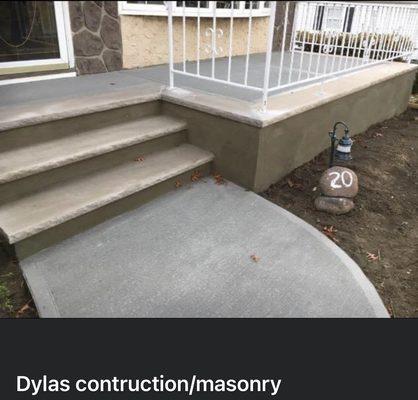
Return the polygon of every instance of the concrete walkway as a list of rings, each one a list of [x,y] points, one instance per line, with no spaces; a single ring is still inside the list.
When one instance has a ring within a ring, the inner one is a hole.
[[[376,291],[355,263],[338,247],[315,229],[296,217],[259,196],[229,182],[225,185],[216,185],[210,177],[199,182],[177,189],[134,211],[113,219],[23,261],[21,265],[41,317],[380,317],[388,317],[387,313]],[[258,262],[252,261],[251,254],[259,258]]]

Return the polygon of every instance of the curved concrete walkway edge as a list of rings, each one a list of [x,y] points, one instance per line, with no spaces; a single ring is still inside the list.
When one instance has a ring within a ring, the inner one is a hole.
[[[21,266],[41,317],[389,317],[388,313],[375,289],[356,263],[327,237],[299,218],[254,193],[228,182],[224,185],[216,185],[211,177],[173,191],[133,211],[121,215],[24,260]]]

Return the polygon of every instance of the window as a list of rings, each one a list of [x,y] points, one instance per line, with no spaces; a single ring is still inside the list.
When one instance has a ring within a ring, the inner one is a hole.
[[[313,27],[316,30],[326,30],[351,32],[352,24],[355,7],[336,6],[328,7],[322,5],[316,7],[316,9],[314,18]]]
[[[341,31],[342,29],[344,13],[344,6],[333,6],[331,7],[327,7],[326,11],[326,15],[324,21],[324,26],[323,28],[327,30],[332,30]]]
[[[174,16],[182,16],[184,11],[186,16],[197,16],[198,14],[202,17],[213,17],[214,7],[216,7],[216,17],[230,17],[233,4],[234,17],[247,17],[251,14],[253,17],[262,16],[268,16],[270,13],[270,1],[180,1],[174,2],[173,13]],[[167,16],[167,9],[164,1],[119,1],[119,14],[138,15],[148,15]],[[252,3],[252,10],[250,4],[250,3]]]

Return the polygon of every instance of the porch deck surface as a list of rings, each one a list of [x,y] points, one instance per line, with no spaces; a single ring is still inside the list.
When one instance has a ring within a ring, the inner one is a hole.
[[[0,86],[0,107],[8,107],[37,102],[47,102],[62,99],[118,92],[121,90],[138,88],[139,92],[142,86],[152,82],[166,86],[169,82],[168,64],[150,67],[74,77]],[[362,60],[337,56],[326,56],[313,53],[302,55],[295,51],[293,57],[290,52],[285,52],[283,59],[283,63],[281,83],[285,84],[308,78],[307,71],[310,65],[313,72],[319,71],[338,72],[345,66],[357,66]],[[256,102],[262,97],[261,92],[231,86],[226,84],[175,74],[175,86],[182,87],[217,94],[249,102]],[[250,54],[248,74],[248,84],[259,88],[263,86],[265,59],[265,53]],[[246,56],[237,56],[232,58],[231,69],[231,82],[244,83]],[[270,79],[270,87],[277,86],[281,60],[281,52],[273,52]],[[216,79],[228,79],[228,58],[218,58],[216,62],[215,75]],[[211,60],[200,61],[200,74],[207,77],[211,75]],[[197,68],[197,62],[186,62],[186,71],[195,73]],[[182,69],[182,63],[174,65],[178,69]],[[294,87],[301,87],[307,84],[302,83]],[[271,94],[281,93],[276,91]]]
[[[376,291],[357,265],[341,249],[310,225],[270,202],[229,182],[225,185],[216,185],[210,177],[196,183],[173,191],[133,211],[117,217],[24,260],[21,266],[41,316],[48,317],[383,317],[389,316]],[[251,254],[259,258],[257,262],[252,259]]]

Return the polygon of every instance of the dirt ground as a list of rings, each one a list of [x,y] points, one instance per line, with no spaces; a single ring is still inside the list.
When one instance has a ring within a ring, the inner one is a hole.
[[[325,151],[313,160],[297,169],[263,193],[264,197],[288,210],[308,222],[333,240],[353,258],[378,290],[390,314],[394,317],[418,317],[418,143],[418,110],[410,109],[402,115],[369,128],[366,132],[354,137],[355,142],[352,149],[353,161],[347,166],[355,171],[359,179],[359,192],[355,199],[355,209],[346,215],[334,216],[314,209],[314,199],[319,195],[318,184],[320,176],[327,168],[329,157],[329,151]]]
[[[0,318],[30,318],[37,317],[37,312],[30,294],[19,268],[16,260],[8,255],[4,248],[0,246]]]
[[[312,161],[297,169],[281,181],[273,185],[262,195],[268,199],[304,219],[337,243],[342,248],[356,261],[377,289],[391,315],[395,317],[418,317],[418,156],[418,110],[409,110],[402,115],[372,127],[365,133],[355,136],[353,150],[354,161],[349,165],[358,175],[360,190],[355,200],[356,206],[348,215],[334,216],[314,210],[314,200],[319,194],[317,187],[320,176],[327,167],[329,152],[325,151]],[[29,292],[15,260],[1,251],[0,256],[0,317],[37,317],[37,313]]]

